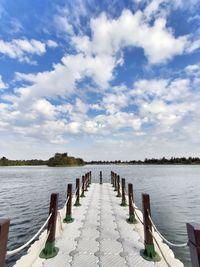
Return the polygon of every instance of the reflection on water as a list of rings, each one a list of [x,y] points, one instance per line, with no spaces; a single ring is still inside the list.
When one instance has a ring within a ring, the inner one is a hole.
[[[134,187],[136,204],[141,208],[141,192],[149,193],[151,197],[152,216],[161,233],[172,242],[185,242],[187,239],[185,223],[193,221],[200,222],[200,197],[198,185],[200,174],[200,166],[161,166],[155,165],[147,166],[128,166],[124,165],[118,166],[113,165],[93,166],[89,166],[64,168],[50,168],[45,166],[35,167],[0,167],[0,217],[10,218],[11,222],[8,247],[10,250],[21,245],[35,234],[48,216],[49,199],[52,192],[59,192],[59,203],[60,207],[64,204],[66,192],[67,183],[74,182],[76,178],[81,178],[81,175],[91,170],[93,175],[93,181],[99,181],[99,171],[102,170],[104,181],[110,182],[110,171],[112,170],[118,173],[125,178],[127,182],[132,182]],[[191,266],[189,258],[189,249],[177,248],[174,251],[176,256],[183,261],[186,267]],[[14,263],[26,250],[21,253],[8,259],[6,266],[11,267]]]

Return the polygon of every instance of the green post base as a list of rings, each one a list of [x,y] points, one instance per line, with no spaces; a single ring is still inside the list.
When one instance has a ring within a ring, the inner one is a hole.
[[[62,221],[65,223],[70,223],[74,222],[74,218],[71,217],[71,215],[66,215],[65,219]]]
[[[118,193],[116,197],[121,197],[121,193]]]
[[[127,205],[127,204],[126,200],[122,200],[121,204],[119,205],[122,206],[126,207]]]
[[[138,222],[136,219],[134,214],[131,214],[129,218],[125,220],[128,222],[126,223],[133,224],[137,224]]]
[[[84,197],[85,197],[84,193],[83,192],[80,196],[81,198]]]
[[[47,259],[55,257],[58,253],[59,249],[56,247],[55,246],[55,242],[46,242],[45,247],[41,252],[39,256],[40,258]]]
[[[145,247],[145,249],[141,251],[141,255],[144,259],[148,261],[152,261],[157,262],[161,260],[161,259],[158,253],[156,252],[153,244],[146,244]]]
[[[77,202],[73,205],[77,207],[81,206],[80,202]]]

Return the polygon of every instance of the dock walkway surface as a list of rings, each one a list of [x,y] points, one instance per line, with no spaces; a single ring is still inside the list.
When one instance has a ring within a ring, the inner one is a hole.
[[[56,245],[59,249],[59,254],[55,257],[47,260],[37,257],[31,266],[36,267],[59,267],[78,266],[88,267],[92,266],[113,267],[123,267],[127,266],[132,267],[151,267],[155,266],[162,267],[168,266],[177,267],[183,267],[182,263],[174,257],[172,250],[162,242],[158,235],[156,236],[166,258],[168,265],[163,258],[157,246],[155,246],[156,250],[162,258],[160,262],[153,262],[147,261],[141,256],[140,251],[144,249],[143,232],[143,225],[139,222],[135,225],[126,223],[128,216],[128,207],[124,207],[120,206],[121,198],[116,197],[116,192],[114,192],[111,184],[107,183],[102,184],[92,183],[85,198],[81,198],[81,207],[73,207],[73,213],[74,223],[63,224],[62,220],[65,216],[65,209],[60,210],[60,221],[58,222],[57,231]],[[31,255],[38,255],[37,249],[44,241],[42,237],[31,249],[30,247],[28,254],[23,257],[16,263],[16,267],[27,267],[26,262]],[[142,214],[139,210],[138,213],[142,221]]]

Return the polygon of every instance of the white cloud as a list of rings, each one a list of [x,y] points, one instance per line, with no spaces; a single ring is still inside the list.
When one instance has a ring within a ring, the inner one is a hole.
[[[51,40],[48,40],[47,42],[47,46],[51,48],[55,48],[59,46],[58,45],[55,41]]]
[[[32,106],[33,110],[40,114],[41,115],[48,119],[54,119],[55,115],[55,109],[54,105],[50,104],[50,102],[44,99],[40,99],[36,101],[35,101]]]
[[[5,40],[0,40],[0,53],[9,57],[13,59],[16,59],[20,61],[20,62],[24,62],[32,64],[36,64],[36,62],[32,60],[32,56],[35,55],[40,56],[46,53],[46,47],[54,48],[57,47],[57,43],[55,41],[51,40],[44,42],[37,40],[33,39],[29,40],[25,38],[21,39],[14,39],[9,42],[3,41]]]
[[[128,106],[129,102],[128,95],[124,93],[119,93],[121,94],[108,94],[104,96],[102,101],[106,112],[109,113],[113,114],[119,111],[123,108],[127,106]]]
[[[2,89],[6,89],[7,87],[7,85],[3,82],[2,77],[0,74],[0,91]]]
[[[73,27],[69,22],[67,18],[67,16],[63,15],[58,15],[54,16],[54,22],[58,31],[63,33],[63,32],[67,34],[73,35],[74,34]]]
[[[43,43],[37,40],[31,39],[33,40],[21,39],[14,39],[10,42],[6,42],[2,40],[0,40],[0,53],[5,55],[9,57],[15,59],[19,59],[17,60],[22,61],[29,62],[29,55],[39,55],[39,56],[45,53],[46,52],[46,48],[45,43]]]
[[[82,51],[87,54],[91,54],[116,56],[120,50],[129,46],[142,48],[150,63],[152,64],[163,63],[177,55],[184,53],[184,50],[187,43],[187,37],[184,36],[176,38],[173,34],[172,30],[166,27],[166,20],[163,18],[159,18],[154,21],[153,25],[149,25],[145,18],[143,13],[139,11],[133,14],[128,10],[124,10],[119,18],[115,19],[108,19],[105,14],[102,14],[98,17],[91,20],[92,39],[89,41],[88,37],[85,36],[81,37],[76,37],[72,39],[78,51]]]
[[[188,45],[188,47],[186,51],[189,53],[192,53],[197,50],[200,49],[200,39],[193,41],[191,41]]]
[[[186,66],[184,70],[187,75],[196,77],[197,79],[200,78],[200,65],[194,64],[192,65],[190,65]]]

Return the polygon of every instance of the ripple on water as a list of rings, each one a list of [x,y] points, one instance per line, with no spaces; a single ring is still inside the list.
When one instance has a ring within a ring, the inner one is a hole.
[[[76,178],[80,178],[86,172],[91,170],[93,174],[93,181],[99,182],[99,175],[100,169],[103,173],[103,181],[110,182],[110,171],[112,170],[118,173],[121,177],[125,177],[127,182],[133,183],[136,203],[141,209],[141,192],[149,193],[151,197],[152,216],[158,228],[164,236],[173,242],[179,243],[187,241],[186,227],[185,223],[191,221],[200,222],[200,195],[197,185],[199,182],[200,170],[200,166],[134,166],[123,165],[105,166],[89,166],[66,168],[49,168],[44,166],[34,167],[14,167],[0,168],[0,181],[1,185],[0,194],[0,215],[11,219],[8,248],[11,249],[18,247],[30,239],[38,230],[47,218],[48,214],[50,195],[53,192],[59,192],[59,208],[65,203],[67,183],[74,183]],[[177,248],[174,251],[176,256],[184,262],[186,267],[190,267],[189,250]],[[6,267],[11,267],[17,259],[27,251],[25,248],[21,253],[9,258],[6,263]]]

